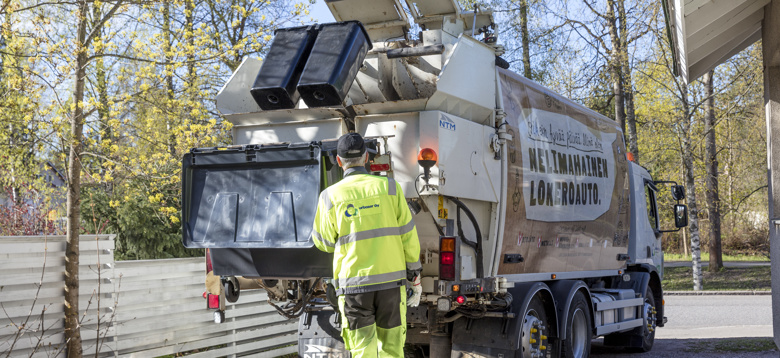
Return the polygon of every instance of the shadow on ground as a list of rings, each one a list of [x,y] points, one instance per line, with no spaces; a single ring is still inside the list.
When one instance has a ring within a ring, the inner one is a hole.
[[[604,346],[603,339],[593,340],[591,356],[595,358],[618,358],[643,357],[664,358],[668,357],[705,358],[722,357],[726,358],[753,357],[778,357],[779,352],[771,337],[748,337],[742,338],[702,339],[656,339],[652,351],[645,353],[634,353],[624,349]]]

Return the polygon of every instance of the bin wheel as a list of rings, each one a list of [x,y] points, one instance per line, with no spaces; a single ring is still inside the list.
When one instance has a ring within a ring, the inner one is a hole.
[[[217,310],[215,311],[214,312],[214,321],[216,324],[220,324],[224,322],[225,322],[225,312],[221,310]]]
[[[231,278],[224,281],[223,284],[223,290],[225,293],[225,297],[228,302],[233,303],[237,302],[240,294],[240,289],[239,284],[237,280]]]

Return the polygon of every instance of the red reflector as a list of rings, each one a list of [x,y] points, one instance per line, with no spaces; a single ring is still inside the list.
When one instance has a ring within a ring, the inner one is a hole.
[[[455,261],[455,254],[451,252],[444,252],[440,253],[440,264],[443,265],[454,265]]]
[[[213,271],[213,267],[210,253],[210,249],[206,249],[206,271],[207,273]]]
[[[209,296],[208,292],[204,292],[202,295],[202,296],[204,299],[208,299],[208,294]]]
[[[459,296],[456,298],[456,302],[459,304],[462,304],[466,302],[466,298],[463,296]]]
[[[439,269],[439,275],[441,280],[454,280],[455,278],[455,269],[454,265],[450,265],[446,266],[445,265],[441,265]]]
[[[390,169],[390,164],[372,164],[370,165],[370,169],[372,172],[389,171]]]
[[[208,308],[211,309],[218,309],[220,308],[219,295],[208,294]]]

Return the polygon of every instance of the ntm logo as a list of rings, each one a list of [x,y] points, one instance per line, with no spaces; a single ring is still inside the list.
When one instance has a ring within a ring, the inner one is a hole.
[[[454,122],[451,119],[444,115],[441,115],[441,117],[439,121],[439,126],[444,129],[452,131],[456,131],[456,126]]]

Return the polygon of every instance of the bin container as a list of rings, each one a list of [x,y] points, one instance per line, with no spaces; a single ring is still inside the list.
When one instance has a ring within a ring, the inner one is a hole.
[[[298,92],[308,107],[329,107],[341,105],[347,94],[364,60],[368,50],[372,48],[369,37],[361,24],[355,21],[319,25],[318,34],[298,84]]]
[[[256,102],[262,110],[292,109],[296,106],[299,99],[297,88],[298,82],[316,37],[316,31],[314,26],[281,29],[277,30],[269,51],[257,76],[250,92]]]

